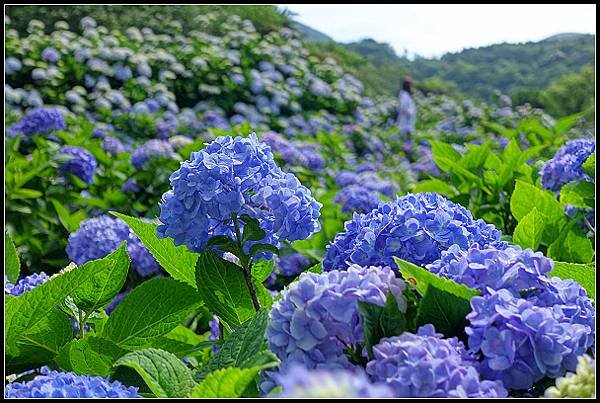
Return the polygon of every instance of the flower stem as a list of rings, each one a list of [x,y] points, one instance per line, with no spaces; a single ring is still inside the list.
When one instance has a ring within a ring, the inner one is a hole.
[[[83,312],[80,308],[79,310],[79,327],[80,327],[79,331],[79,335],[80,339],[84,337],[84,321]]]
[[[251,272],[252,263],[250,258],[245,257],[240,257],[240,261],[242,272],[244,276],[246,283],[248,289],[255,309],[257,312],[260,308],[260,304],[258,300],[257,294],[252,281]],[[237,215],[232,214],[232,220],[234,225],[236,236],[236,240],[241,254],[243,254],[243,245],[241,240],[242,238],[239,226]]]

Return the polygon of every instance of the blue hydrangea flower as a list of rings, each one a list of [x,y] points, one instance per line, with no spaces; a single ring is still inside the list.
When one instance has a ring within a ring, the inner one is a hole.
[[[200,151],[192,153],[190,160],[183,162],[179,170],[175,171],[170,178],[172,189],[162,196],[160,219],[163,224],[158,226],[158,237],[172,237],[176,245],[185,244],[191,250],[197,252],[203,250],[209,237],[213,235],[224,235],[234,238],[234,229],[231,219],[232,215],[240,216],[246,214],[258,220],[261,227],[268,235],[259,242],[277,245],[284,240],[292,241],[306,238],[320,228],[319,215],[321,204],[312,198],[309,190],[301,184],[293,174],[282,172],[275,163],[269,147],[259,142],[253,133],[249,138],[219,137]]]
[[[559,149],[552,159],[546,162],[540,173],[543,188],[558,192],[564,184],[574,180],[581,180],[593,181],[585,172],[581,166],[591,154],[595,152],[595,140],[582,138],[569,141]]]
[[[126,151],[124,146],[120,140],[118,138],[110,136],[105,136],[101,147],[107,152],[112,155],[115,155],[121,152],[125,152]]]
[[[175,156],[175,152],[172,146],[167,141],[154,139],[148,141],[140,146],[137,150],[134,151],[131,157],[131,164],[138,170],[143,168],[147,162],[159,158],[172,158]]]
[[[37,376],[32,380],[27,382],[17,383],[17,382],[6,385],[5,392],[5,398],[133,398],[142,397],[138,395],[138,388],[134,387],[127,387],[118,381],[110,381],[108,377],[77,375],[67,372],[50,371],[50,372]]]
[[[416,334],[405,332],[401,335],[389,338],[383,338],[373,347],[374,359],[367,363],[366,371],[374,381],[383,382],[391,387],[396,397],[429,397],[433,398],[448,397],[507,397],[507,392],[501,383],[487,380],[481,381],[475,360],[467,354],[463,344],[456,338],[444,339],[442,335],[435,332],[433,325],[426,325],[419,328]]]
[[[121,188],[122,193],[138,193],[141,189],[137,184],[134,178],[131,178],[124,182],[124,183]]]
[[[76,176],[86,183],[91,185],[98,165],[96,160],[92,154],[84,148],[73,146],[63,146],[59,151],[59,155],[71,156],[68,160],[62,163],[59,168],[59,172],[62,174],[70,173]]]
[[[481,247],[492,246],[502,249],[506,247],[505,243],[500,241],[501,234],[493,225],[487,224],[482,220],[474,220],[470,212],[463,207],[450,201],[435,193],[407,194],[390,203],[382,203],[368,214],[354,214],[352,220],[345,222],[345,231],[336,235],[333,242],[328,245],[323,265],[324,270],[342,269],[352,262],[361,265],[384,265],[397,268],[393,258],[395,256],[419,265],[426,265],[438,259],[443,251],[455,243],[462,249],[467,249],[474,244]]]
[[[67,126],[62,114],[57,109],[37,108],[29,113],[9,129],[9,136],[14,136],[19,133],[23,133],[25,135],[29,135],[33,134],[38,135],[47,133],[56,130],[65,130]]]
[[[546,376],[554,378],[564,375],[566,371],[574,371],[577,363],[577,357],[585,353],[588,348],[594,344],[594,330],[595,312],[590,301],[583,301],[581,296],[586,294],[576,283],[562,284],[560,280],[556,279],[559,286],[550,298],[562,300],[547,306],[541,306],[539,299],[537,305],[527,299],[515,297],[509,290],[503,289],[496,291],[489,289],[485,295],[473,297],[471,301],[472,312],[466,316],[471,325],[465,328],[468,337],[469,350],[482,356],[480,372],[485,379],[500,380],[508,389],[528,389],[536,382]]]
[[[351,185],[357,185],[369,190],[380,193],[390,198],[394,196],[394,188],[393,184],[378,177],[376,173],[369,170],[358,173],[342,170],[337,175],[335,178],[335,183],[342,188]]]
[[[362,267],[353,264],[345,271],[332,271],[319,274],[303,272],[299,279],[281,292],[281,298],[273,304],[269,315],[270,319],[266,332],[269,349],[275,353],[282,362],[280,369],[284,373],[288,365],[297,362],[309,369],[318,368],[351,368],[352,365],[344,354],[345,347],[364,342],[363,325],[358,309],[358,300],[384,306],[388,291],[394,295],[402,312],[406,311],[406,301],[402,294],[405,286],[403,280],[396,278],[390,267]]]
[[[367,213],[376,208],[380,204],[381,200],[375,192],[358,185],[350,185],[341,189],[335,196],[334,201],[336,203],[342,204],[342,212],[349,213],[357,212],[358,213]]]
[[[106,306],[105,311],[107,315],[111,315],[110,314],[119,304],[123,299],[129,292],[131,290],[127,290],[127,291],[120,292],[120,293],[116,295],[112,301]]]
[[[274,132],[268,132],[263,135],[262,139],[266,144],[270,146],[272,151],[280,154],[282,159],[287,163],[293,165],[302,165],[314,170],[319,170],[324,167],[325,163],[323,158],[317,150],[315,145],[311,144],[297,144],[286,139],[278,133]]]
[[[363,370],[358,368],[351,370],[335,369],[337,370],[327,369],[309,370],[300,365],[296,364],[291,366],[285,373],[275,375],[276,382],[282,387],[282,392],[272,397],[283,398],[363,398],[394,397],[392,391],[387,385],[380,383],[375,384],[370,382]]]
[[[37,286],[42,284],[50,278],[43,272],[35,273],[20,279],[15,285],[9,282],[6,276],[4,284],[5,288],[5,295],[19,296],[23,294],[24,292],[29,291]]]
[[[275,263],[279,274],[283,276],[293,277],[298,275],[300,273],[305,269],[309,267],[310,263],[310,259],[303,254],[294,252],[286,255],[282,255],[276,258]]]
[[[208,338],[208,340],[217,340],[219,339],[220,329],[220,323],[218,317],[214,314],[213,317],[209,322],[210,334]],[[213,343],[212,348],[213,354],[215,354],[219,351],[220,347],[219,345]]]
[[[132,232],[126,223],[119,219],[104,215],[97,217],[88,219],[81,222],[79,230],[69,235],[66,251],[69,259],[79,265],[89,261],[102,258],[116,250],[120,246],[123,241],[127,241],[127,251],[132,261],[132,265],[139,274],[143,276],[147,276],[157,272],[160,268],[159,264],[141,242],[137,236]]]
[[[51,47],[47,47],[42,51],[41,56],[42,59],[48,62],[54,63],[58,61],[60,58],[60,54],[56,49]]]
[[[22,64],[19,59],[18,59],[14,57],[9,57],[5,59],[5,74],[7,75],[11,75],[15,72],[19,71],[22,67]]]

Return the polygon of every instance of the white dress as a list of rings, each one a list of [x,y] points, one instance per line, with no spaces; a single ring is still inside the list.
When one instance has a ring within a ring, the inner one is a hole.
[[[406,91],[402,90],[399,96],[398,103],[398,110],[397,108],[398,115],[397,124],[401,134],[409,134],[414,132],[415,123],[416,117],[416,110],[413,99],[410,94]]]

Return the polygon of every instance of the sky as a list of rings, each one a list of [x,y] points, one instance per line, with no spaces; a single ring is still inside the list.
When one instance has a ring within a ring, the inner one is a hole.
[[[324,33],[339,42],[350,42],[370,37],[379,42],[388,42],[400,56],[406,53],[411,58],[416,54],[427,57],[439,57],[448,52],[457,52],[465,48],[485,46],[505,42],[514,43],[541,40],[554,34],[568,32],[596,34],[596,5],[566,5],[548,4],[518,5],[514,4],[502,5],[450,5],[446,4],[432,5],[358,5],[354,4],[342,5],[294,4],[292,5],[278,5],[298,14],[293,19]]]

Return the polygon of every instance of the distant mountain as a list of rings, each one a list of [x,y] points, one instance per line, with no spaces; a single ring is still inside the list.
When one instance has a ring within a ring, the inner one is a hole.
[[[324,42],[333,41],[333,39],[325,34],[310,27],[295,21],[290,22],[290,27],[296,30],[301,33],[305,41],[310,42]]]

